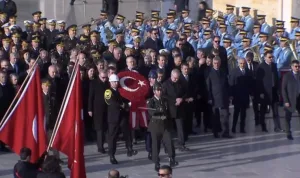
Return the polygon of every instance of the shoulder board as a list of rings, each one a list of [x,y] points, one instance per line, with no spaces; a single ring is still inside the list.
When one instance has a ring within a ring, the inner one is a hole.
[[[104,93],[104,97],[107,101],[108,100],[110,99],[112,95],[112,91],[109,89],[107,89]]]

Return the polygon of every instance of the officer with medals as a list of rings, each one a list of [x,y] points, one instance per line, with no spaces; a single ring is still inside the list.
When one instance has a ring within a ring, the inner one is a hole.
[[[174,146],[171,135],[172,125],[172,121],[168,118],[167,113],[168,113],[167,102],[163,97],[162,99],[162,85],[159,83],[155,83],[153,87],[154,96],[152,98],[148,100],[147,104],[150,121],[148,127],[148,131],[151,132],[152,144],[152,159],[155,164],[155,169],[157,172],[160,166],[159,153],[162,140],[163,142],[167,151],[169,159],[169,163],[171,167],[178,165],[178,162],[175,161],[175,151]]]
[[[130,131],[129,120],[128,115],[129,117],[128,109],[129,111],[129,107],[125,100],[120,94],[118,90],[119,82],[119,77],[115,74],[113,74],[109,76],[110,88],[105,91],[104,96],[105,101],[107,104],[107,112],[108,134],[108,150],[111,164],[118,164],[117,160],[115,158],[116,149],[117,145],[117,140],[120,128],[123,134],[127,151],[127,156],[130,157],[137,154],[138,152],[132,148],[132,140]]]
[[[98,25],[97,23],[96,32],[97,30],[100,34],[100,41],[102,41],[107,47],[108,41],[111,39],[107,39],[107,29],[108,27],[108,30],[111,25],[108,19],[108,15],[106,11],[102,10],[100,14],[100,17],[101,21]]]
[[[66,51],[70,51],[71,49],[75,48],[78,42],[78,40],[76,36],[77,26],[78,25],[72,24],[74,25],[70,25],[67,29],[68,34],[66,39],[65,40],[65,49]]]
[[[230,71],[236,67],[237,65],[236,52],[233,51],[235,50],[232,45],[232,40],[229,38],[224,38],[223,41],[223,45],[226,50],[227,54],[228,61],[228,65],[229,71]]]

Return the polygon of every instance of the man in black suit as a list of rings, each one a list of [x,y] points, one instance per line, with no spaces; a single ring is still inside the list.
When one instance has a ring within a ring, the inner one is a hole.
[[[197,133],[193,131],[193,116],[194,110],[195,104],[194,106],[195,93],[196,85],[194,76],[190,73],[188,64],[187,63],[183,63],[182,65],[181,63],[181,72],[182,74],[180,79],[186,89],[185,89],[187,93],[186,94],[186,98],[183,103],[185,109],[184,110],[184,126],[185,138],[187,141],[188,135],[192,134],[196,134]]]
[[[108,90],[107,71],[105,70],[101,70],[96,78],[90,82],[89,92],[88,105],[88,113],[92,118],[93,116],[94,126],[95,131],[96,129],[97,135],[97,142],[98,152],[102,153],[103,155],[105,152],[105,150],[103,146],[104,144],[104,138],[105,132],[107,129],[106,117],[107,113],[107,107],[105,102],[103,93],[104,93],[107,88]]]
[[[15,93],[14,94],[14,89],[7,81],[7,74],[4,70],[0,69],[0,123],[3,118],[6,112],[10,105],[13,100]],[[7,150],[4,143],[0,141],[0,151],[9,151],[8,148]]]
[[[227,138],[232,138],[229,133],[229,86],[227,76],[225,72],[220,68],[221,64],[221,60],[217,55],[213,60],[213,67],[210,71],[206,80],[206,84],[208,93],[208,103],[212,105],[213,109],[213,133],[215,138],[219,138],[219,126],[220,120],[221,120],[223,127],[223,132],[222,137]]]
[[[264,132],[268,132],[265,121],[265,113],[266,115],[268,105],[270,105],[272,108],[274,124],[274,131],[277,132],[282,132],[283,130],[281,129],[278,111],[278,107],[279,97],[278,95],[279,91],[279,82],[278,71],[276,65],[277,64],[273,62],[273,55],[272,51],[266,51],[264,54],[264,62],[262,62],[259,66],[257,70],[256,79],[256,90],[258,97],[259,95],[260,109],[260,123],[262,127],[262,131]]]
[[[258,103],[258,99],[259,99],[255,92],[254,87],[256,83],[256,72],[259,65],[259,63],[255,61],[253,61],[254,57],[254,54],[252,52],[248,52],[245,57],[247,62],[246,67],[252,80],[251,81],[251,91],[252,105],[254,113],[255,120],[255,124],[256,126],[260,124],[259,115]]]
[[[186,98],[186,91],[180,80],[180,71],[177,69],[173,69],[171,73],[171,77],[163,83],[163,97],[167,99],[168,106],[169,112],[170,117],[175,120],[176,124],[178,140],[179,150],[182,151],[187,151],[188,149],[185,145],[185,139],[183,127],[183,122],[184,106],[183,104]]]
[[[240,59],[239,58],[238,63],[239,66],[231,71],[229,78],[230,91],[231,95],[229,96],[233,97],[232,104],[233,102],[234,107],[233,122],[232,129],[232,133],[236,133],[236,126],[238,119],[239,115],[240,117],[240,131],[241,133],[245,133],[245,129],[246,111],[249,106],[249,101],[251,85],[251,77],[249,71],[244,67],[246,67],[246,63],[245,59]]]
[[[159,35],[158,30],[157,28],[153,28],[151,29],[150,30],[150,37],[148,38],[147,39],[144,44],[143,48],[148,49],[152,49],[156,51],[158,54],[159,50],[164,49],[163,44],[161,40],[158,35]]]
[[[117,145],[117,139],[119,132],[120,128],[122,132],[125,140],[125,144],[127,149],[127,156],[130,157],[137,154],[137,151],[132,149],[132,140],[130,132],[128,114],[129,116],[128,109],[128,105],[125,101],[125,100],[120,94],[118,90],[118,85],[119,79],[117,75],[116,74],[112,74],[109,78],[110,85],[109,89],[105,90],[104,95],[104,99],[107,105],[107,110],[108,132],[108,145],[110,160],[111,164],[118,164],[117,160],[115,158],[116,149]]]
[[[283,76],[282,87],[282,95],[284,104],[285,114],[286,127],[287,139],[292,140],[293,140],[293,137],[291,131],[291,121],[292,113],[296,111],[297,110],[299,114],[300,112],[300,76],[299,69],[300,65],[299,61],[295,60],[293,60],[291,65],[292,71],[291,71],[287,73]]]
[[[213,49],[215,49],[219,52],[219,56],[221,60],[220,68],[224,73],[225,71],[225,75],[228,75],[229,74],[228,65],[227,51],[226,50],[223,46],[220,46],[220,36],[215,36],[213,39],[213,46],[210,48],[208,48],[208,52],[211,53],[212,53]]]

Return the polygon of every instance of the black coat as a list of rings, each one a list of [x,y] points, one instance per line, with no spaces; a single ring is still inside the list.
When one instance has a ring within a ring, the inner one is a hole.
[[[189,4],[189,0],[175,0],[174,5],[178,6],[177,7],[176,11],[179,12],[180,12],[187,7],[188,9]]]
[[[4,86],[0,84],[0,121],[1,121],[6,112],[14,98],[15,94],[15,90],[12,85],[11,85],[7,83],[7,84],[4,85]]]
[[[180,80],[179,80],[175,83],[170,80],[172,79],[167,79],[163,84],[163,97],[167,99],[168,104],[169,114],[171,118],[178,118],[182,117],[184,110],[183,103],[184,101],[178,106],[175,105],[176,101],[176,98],[182,98],[183,100],[186,99],[186,89],[184,85],[182,84]]]
[[[105,94],[109,93],[110,90],[111,94],[110,97],[104,97],[107,104],[107,122],[110,123],[116,124],[121,122],[121,120],[129,116],[128,110],[128,106],[126,103],[125,99],[123,98],[122,97],[119,92],[113,89],[107,89],[105,92]]]
[[[26,178],[35,178],[37,177],[39,165],[37,164],[35,164],[28,162],[23,161],[19,161],[15,164],[14,169],[14,175],[15,177]]]
[[[282,89],[281,89],[283,101],[285,103],[289,103],[291,107],[287,108],[290,112],[294,112],[297,108],[298,111],[300,109],[298,105],[297,107],[297,99],[299,95],[300,87],[298,81],[299,83],[299,73],[298,75],[298,79],[297,81],[296,76],[292,71],[287,73],[283,76],[282,87]]]
[[[227,108],[229,105],[229,86],[227,76],[222,70],[219,70],[211,69],[208,76],[206,80],[207,89],[208,93],[208,100],[211,100],[212,102],[212,106],[218,108]]]
[[[239,67],[232,70],[229,76],[230,94],[233,98],[232,104],[235,106],[242,107],[248,107],[249,105],[249,101],[251,85],[251,77],[249,71],[245,69],[245,74],[243,74]]]
[[[147,39],[144,44],[143,48],[148,49],[150,49],[148,48],[155,50],[158,54],[159,50],[160,50],[164,48],[163,45],[162,41],[159,39],[158,38],[155,42],[152,38],[147,38]]]
[[[106,116],[107,106],[104,99],[104,94],[105,90],[109,88],[108,83],[104,83],[98,78],[100,77],[96,77],[95,79],[90,82],[89,90],[88,105],[88,111],[90,111],[93,113],[94,127],[95,130],[99,130],[103,129],[104,124],[106,119]]]
[[[277,68],[275,63],[271,63],[271,65],[269,65],[265,62],[262,62],[259,66],[257,70],[256,77],[256,93],[258,96],[259,97],[261,95],[259,94],[264,94],[264,98],[259,98],[259,101],[261,103],[268,104],[266,105],[271,104],[274,102],[278,102],[279,100],[278,92],[279,86],[279,81]]]
[[[190,56],[194,57],[195,55],[195,51],[192,45],[188,42],[187,42],[183,44],[182,48],[183,56],[183,60],[186,60],[187,57]]]

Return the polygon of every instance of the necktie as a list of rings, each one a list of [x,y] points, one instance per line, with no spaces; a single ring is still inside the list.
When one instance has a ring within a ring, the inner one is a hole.
[[[243,69],[241,69],[243,75],[245,75],[245,70]]]

